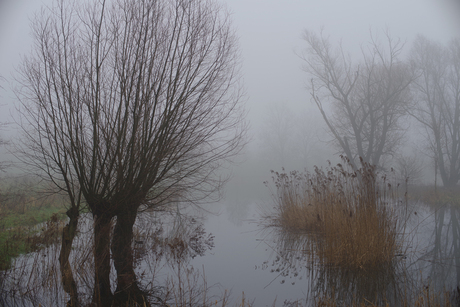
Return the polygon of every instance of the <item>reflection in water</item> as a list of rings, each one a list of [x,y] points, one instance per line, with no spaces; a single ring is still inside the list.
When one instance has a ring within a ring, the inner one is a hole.
[[[396,301],[390,298],[397,296],[395,266],[394,262],[380,267],[366,268],[359,270],[354,270],[328,265],[321,265],[315,254],[314,245],[309,235],[285,231],[279,228],[270,233],[275,239],[276,245],[275,249],[276,255],[273,260],[264,262],[264,268],[282,277],[282,283],[287,282],[293,284],[300,282],[308,284],[306,291],[307,305],[313,304],[326,298],[331,299],[338,304],[347,306],[353,303],[370,302],[377,304]]]
[[[424,246],[419,252],[414,254],[410,263],[406,268],[414,275],[418,274],[419,278],[414,280],[414,287],[424,287],[434,292],[451,291],[452,300],[457,299],[460,292],[460,227],[459,223],[460,215],[460,206],[448,203],[430,210],[429,222],[424,221],[426,230],[431,236],[427,238]]]
[[[426,302],[419,306],[427,306],[427,297],[441,301],[443,297],[432,296],[440,291],[449,290],[448,298],[452,306],[457,306],[456,296],[459,283],[459,232],[460,206],[448,205],[434,209],[420,203],[413,203],[408,208],[410,216],[406,226],[403,252],[391,265],[365,270],[352,271],[330,266],[319,266],[307,236],[280,231],[276,228],[270,228],[270,233],[263,235],[256,224],[248,222],[247,218],[258,219],[257,203],[247,208],[236,205],[238,214],[225,210],[232,204],[217,206],[222,215],[210,215],[206,220],[206,229],[203,219],[179,212],[167,213],[146,213],[136,221],[135,239],[133,243],[136,272],[141,288],[149,291],[153,304],[167,300],[170,305],[179,304],[186,296],[195,300],[194,306],[202,302],[204,293],[217,282],[222,286],[212,288],[206,299],[217,299],[225,290],[232,291],[232,297],[238,297],[243,292],[250,301],[255,300],[255,306],[271,306],[276,299],[276,306],[295,306],[296,301],[301,306],[310,306],[329,299],[340,305],[347,305],[355,299],[394,306],[402,305],[413,306],[422,297]],[[39,251],[15,259],[11,269],[0,273],[0,306],[63,306],[69,297],[62,288],[58,259],[60,247],[56,243]],[[93,262],[91,243],[91,218],[82,217],[70,257],[75,281],[78,287],[78,298],[83,306],[91,301],[93,281]],[[115,273],[111,280],[115,288]],[[234,307],[236,301],[227,304]]]
[[[226,202],[225,205],[226,214],[228,217],[229,221],[231,221],[234,225],[239,226],[239,227],[243,225],[243,221],[245,221],[248,217],[249,211],[249,207],[247,202],[241,201],[236,201],[232,202]]]
[[[383,305],[387,303],[394,307],[399,300],[398,297],[398,291],[394,266],[390,264],[370,270],[349,270],[337,267],[319,266],[315,266],[311,273],[310,277],[314,282],[311,292],[311,297],[318,301],[326,298],[330,298],[341,305],[348,306],[357,303],[371,302],[377,305]]]
[[[140,288],[148,293],[154,303],[174,301],[181,296],[189,295],[192,288],[178,287],[180,289],[188,289],[181,293],[174,292],[177,285],[175,277],[191,278],[198,275],[193,273],[188,266],[189,261],[195,257],[203,255],[214,246],[214,236],[206,233],[203,227],[203,221],[197,217],[183,214],[178,210],[173,212],[146,212],[136,221],[133,245],[135,266]],[[30,254],[20,256],[14,260],[9,270],[0,272],[0,306],[58,306],[62,306],[70,299],[62,285],[59,261],[60,244],[56,243]],[[77,289],[79,302],[75,304],[86,306],[91,302],[94,282],[93,276],[94,268],[92,245],[92,219],[88,216],[82,216],[79,222],[78,234],[75,238],[69,260],[72,265],[74,279]],[[194,291],[202,294],[205,289],[197,281]],[[114,272],[111,276],[112,289],[116,286],[116,276]]]
[[[266,240],[275,242],[272,248],[274,252],[270,259],[263,262],[262,269],[272,272],[276,278],[282,278],[281,283],[305,283],[306,306],[330,301],[337,305],[368,304],[398,306],[424,303],[420,306],[427,306],[433,303],[446,304],[454,306],[459,305],[460,277],[460,207],[448,205],[434,210],[423,204],[412,204],[410,218],[405,226],[403,248],[404,254],[398,254],[393,262],[376,267],[355,270],[329,265],[321,264],[315,253],[313,234],[294,233],[272,226]]]

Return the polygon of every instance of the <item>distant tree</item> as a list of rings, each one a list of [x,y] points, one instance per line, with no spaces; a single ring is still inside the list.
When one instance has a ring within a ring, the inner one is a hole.
[[[270,168],[280,167],[284,167],[288,168],[296,166],[306,167],[306,164],[310,158],[317,140],[315,139],[318,134],[315,130],[315,121],[311,114],[304,112],[295,111],[291,109],[285,104],[276,104],[268,107],[262,116],[263,120],[259,135],[260,145],[260,154],[265,158],[270,160],[270,163],[276,163]]]
[[[246,128],[239,80],[237,44],[228,13],[214,1],[202,0],[131,1],[127,0],[109,1],[57,1],[53,7],[45,11],[32,23],[35,37],[34,53],[25,59],[20,71],[22,86],[18,92],[22,106],[22,125],[25,135],[22,150],[23,160],[38,168],[44,177],[51,181],[71,199],[71,209],[79,210],[83,199],[93,216],[94,222],[95,291],[92,300],[100,306],[111,306],[113,295],[110,288],[110,250],[117,273],[116,302],[125,305],[128,298],[144,305],[144,294],[138,288],[134,271],[132,245],[133,225],[138,213],[149,208],[162,206],[172,200],[183,199],[197,202],[220,188],[223,180],[217,171],[223,162],[237,154],[243,145]],[[111,223],[115,216],[116,222],[111,245]]]
[[[418,78],[412,85],[415,103],[410,112],[423,126],[426,138],[435,163],[435,168],[438,169],[444,186],[449,187],[455,186],[460,178],[460,43],[458,39],[452,41],[446,47],[429,40],[420,35],[415,41],[411,53],[411,60],[415,67]]]
[[[267,157],[271,159],[281,166],[285,166],[288,157],[291,157],[292,143],[293,143],[295,118],[294,114],[287,106],[273,105],[267,108],[263,121],[263,124],[260,136],[261,143],[264,153],[263,157]]]
[[[396,159],[396,168],[397,166],[396,173],[397,177],[401,182],[405,182],[408,184],[419,184],[423,176],[423,164],[420,158],[416,153],[411,155],[402,155]]]
[[[373,38],[368,48],[362,48],[362,60],[358,63],[354,63],[351,58],[340,45],[335,49],[321,31],[320,35],[306,30],[303,37],[308,46],[303,55],[305,63],[304,70],[311,75],[311,83],[309,87],[312,99],[318,108],[332,135],[336,146],[355,164],[359,156],[365,161],[374,165],[382,166],[384,157],[393,155],[400,142],[403,132],[401,120],[405,113],[406,107],[410,101],[409,86],[413,78],[410,70],[406,64],[399,59],[404,45],[401,41],[392,39],[387,32],[385,37],[386,41],[383,45]]]
[[[0,77],[0,99],[3,98],[2,93],[5,89],[4,85],[2,85],[2,82],[6,82],[6,80],[1,74]],[[10,166],[10,163],[5,161],[1,161],[0,164],[0,171],[5,171],[8,166]],[[4,137],[0,137],[0,146],[4,146],[8,144],[8,142]],[[7,122],[1,122],[0,125],[0,130],[6,127],[9,123]],[[4,102],[0,100],[0,107],[5,105],[5,103]]]

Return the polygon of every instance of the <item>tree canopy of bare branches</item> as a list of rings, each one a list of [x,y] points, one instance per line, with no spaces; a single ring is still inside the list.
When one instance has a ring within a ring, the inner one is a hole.
[[[437,169],[438,168],[444,186],[449,187],[455,186],[460,178],[460,43],[458,39],[451,41],[449,45],[443,46],[427,39],[426,37],[419,36],[414,43],[411,53],[411,60],[415,67],[418,78],[413,84],[413,88],[415,104],[411,113],[422,125],[425,129],[425,135]]]
[[[132,227],[138,213],[143,209],[162,205],[173,198],[179,197],[193,201],[206,197],[220,187],[222,181],[217,171],[223,162],[239,152],[243,144],[246,130],[242,102],[242,88],[239,81],[239,64],[237,43],[228,14],[224,8],[212,0],[148,0],[132,1],[128,0],[66,1],[61,0],[38,16],[33,24],[35,42],[33,53],[24,60],[20,73],[22,86],[19,91],[24,132],[23,160],[38,168],[45,177],[70,196],[72,208],[79,208],[80,200],[84,200],[94,217],[95,257],[95,291],[93,301],[110,305],[112,295],[109,278],[110,266],[110,225],[113,217],[117,217],[111,249],[117,274],[117,294],[132,298],[137,296],[131,249]]]
[[[0,76],[0,107],[5,105],[3,102],[3,92],[5,89],[4,85],[1,83],[5,82],[6,84],[6,80],[1,74]],[[5,161],[0,161],[0,171],[5,171],[8,166],[10,165],[10,163]],[[8,142],[4,137],[0,137],[0,147],[8,144]],[[1,122],[0,125],[0,131],[8,125],[10,123],[5,122]]]
[[[358,157],[371,164],[381,166],[385,157],[393,154],[400,142],[402,134],[401,119],[405,114],[406,105],[410,102],[409,85],[413,79],[410,71],[405,63],[400,59],[404,44],[400,41],[392,39],[386,32],[384,44],[373,38],[367,49],[362,47],[362,60],[356,64],[340,45],[336,49],[323,33],[319,35],[306,30],[303,37],[308,46],[302,56],[305,62],[304,70],[312,77],[309,87],[312,100],[315,102],[325,121],[337,147],[352,161],[356,162]]]

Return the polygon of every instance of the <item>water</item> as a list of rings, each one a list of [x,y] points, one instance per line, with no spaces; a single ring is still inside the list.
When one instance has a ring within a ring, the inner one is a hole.
[[[243,291],[246,299],[254,300],[256,306],[272,306],[276,300],[278,306],[286,302],[298,301],[304,303],[311,303],[320,292],[330,295],[329,288],[334,287],[336,293],[353,293],[374,299],[376,294],[381,294],[389,300],[393,299],[395,304],[403,298],[410,299],[411,295],[417,296],[422,289],[429,289],[436,292],[453,289],[460,285],[459,259],[460,259],[458,218],[460,214],[460,208],[446,206],[434,209],[419,202],[412,202],[400,212],[407,212],[407,220],[405,226],[400,228],[401,234],[405,239],[396,263],[391,272],[389,268],[385,268],[380,272],[344,272],[340,270],[324,270],[314,266],[312,262],[301,249],[303,238],[282,235],[278,229],[263,229],[261,213],[267,209],[256,202],[238,203],[224,202],[218,205],[221,215],[208,215],[205,225],[206,230],[214,234],[216,245],[212,252],[191,262],[194,267],[204,267],[208,284],[219,284],[222,289],[231,289],[234,297],[241,297]],[[413,291],[409,296],[405,291]]]
[[[253,302],[255,306],[281,306],[297,301],[303,305],[310,304],[321,295],[335,296],[336,300],[344,300],[353,295],[372,298],[379,294],[396,304],[401,298],[401,294],[408,290],[414,297],[423,289],[438,291],[454,289],[460,285],[460,251],[459,228],[460,209],[452,206],[446,206],[434,209],[420,203],[412,203],[400,212],[407,212],[408,219],[400,234],[405,238],[397,263],[378,272],[348,272],[335,268],[322,268],[315,265],[302,249],[305,237],[288,235],[275,228],[265,228],[262,216],[270,210],[270,203],[266,201],[240,201],[225,200],[205,207],[210,213],[203,214],[186,210],[179,215],[173,213],[166,216],[144,214],[136,223],[139,244],[135,245],[138,278],[142,285],[162,286],[177,277],[177,265],[183,269],[193,267],[199,276],[193,280],[202,288],[208,287],[207,296],[218,299],[226,292],[231,294],[231,306],[242,301],[243,292],[246,301]],[[2,274],[0,281],[3,288],[0,294],[6,297],[15,291],[7,288],[16,287],[18,291],[33,286],[28,299],[17,306],[29,306],[31,301],[39,302],[46,306],[65,301],[66,295],[61,288],[58,258],[58,246],[51,247],[16,259],[15,268]],[[92,286],[91,219],[82,219],[79,236],[75,242],[70,262],[77,264],[74,269],[81,299],[89,301]],[[191,242],[191,238],[197,238],[201,247],[187,252],[184,258],[176,263],[170,260],[174,252],[165,245],[161,248],[156,242],[179,236],[185,241]],[[9,302],[3,298],[2,302]]]
[[[263,210],[260,205],[255,202],[249,202],[237,205],[244,214],[236,215],[231,203],[220,203],[218,209],[222,212],[219,216],[212,215],[208,216],[205,225],[206,230],[215,235],[215,246],[211,252],[203,257],[194,259],[191,264],[195,267],[200,267],[204,266],[207,280],[209,285],[218,284],[221,288],[231,291],[234,300],[241,298],[243,292],[248,301],[254,301],[255,306],[272,306],[273,302],[283,302],[287,300],[300,299],[305,297],[306,285],[299,278],[283,276],[283,272],[271,272],[266,263],[277,257],[276,243],[261,226],[261,214]]]

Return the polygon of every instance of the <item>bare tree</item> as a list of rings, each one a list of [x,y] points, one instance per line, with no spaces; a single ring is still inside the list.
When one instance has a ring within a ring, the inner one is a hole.
[[[8,81],[1,75],[0,74],[0,100],[2,100],[1,98],[3,98],[2,93],[5,89],[4,85],[2,85],[2,83]],[[1,161],[0,164],[0,171],[4,171],[10,166],[11,162],[3,161]],[[4,137],[0,137],[0,147],[8,145],[8,139],[7,141]],[[0,131],[10,124],[7,122],[1,122],[0,125]],[[1,101],[0,103],[0,107],[3,106],[7,105]]]
[[[292,146],[294,134],[294,114],[286,105],[271,105],[265,110],[267,110],[263,120],[263,124],[260,135],[261,146],[265,152],[264,157],[268,157],[274,160],[278,166],[286,167],[286,162],[291,156]]]
[[[239,152],[244,143],[246,128],[241,100],[242,91],[239,81],[239,66],[237,45],[228,13],[213,0],[170,0],[164,1],[146,0],[136,1],[124,0],[104,1],[82,2],[61,1],[38,17],[33,25],[35,36],[34,53],[24,61],[21,72],[23,86],[20,90],[25,138],[23,152],[25,160],[35,166],[62,191],[68,194],[75,203],[72,207],[78,208],[81,195],[94,217],[95,263],[95,289],[93,301],[110,307],[112,298],[109,276],[111,250],[117,274],[116,302],[124,304],[129,298],[144,303],[144,296],[137,286],[131,246],[133,225],[138,212],[153,207],[160,207],[172,199],[200,200],[219,189],[222,183],[218,170],[221,164]],[[114,217],[117,217],[110,249],[110,226]]]
[[[333,137],[335,143],[346,155],[350,160],[356,162],[359,156],[365,161],[374,165],[382,166],[384,157],[394,154],[402,135],[401,119],[405,112],[406,106],[410,100],[409,88],[412,78],[409,68],[400,59],[404,44],[400,41],[392,39],[387,32],[384,47],[374,38],[367,49],[362,49],[363,58],[358,64],[354,63],[350,56],[346,54],[341,45],[335,49],[322,32],[319,36],[306,30],[304,37],[308,47],[303,55],[305,62],[305,71],[312,76],[310,88],[311,96],[317,106]]]
[[[419,184],[423,176],[423,163],[418,155],[415,153],[411,155],[403,155],[399,156],[396,160],[397,164],[396,174],[397,178],[400,182],[406,182],[406,190],[408,184]]]
[[[460,178],[460,40],[454,40],[447,46],[443,46],[429,40],[423,36],[419,36],[414,43],[411,54],[411,60],[415,67],[418,78],[413,84],[413,90],[415,97],[415,104],[410,113],[421,123],[424,129],[427,142],[435,162],[435,166],[439,171],[444,186],[449,187],[455,186]]]
[[[280,167],[290,169],[297,167],[306,167],[306,163],[311,161],[313,151],[318,151],[317,144],[318,131],[316,129],[318,125],[313,115],[305,110],[292,110],[285,103],[284,105],[276,104],[267,107],[263,115],[263,122],[259,134],[259,156],[263,157],[273,164],[271,168]]]

